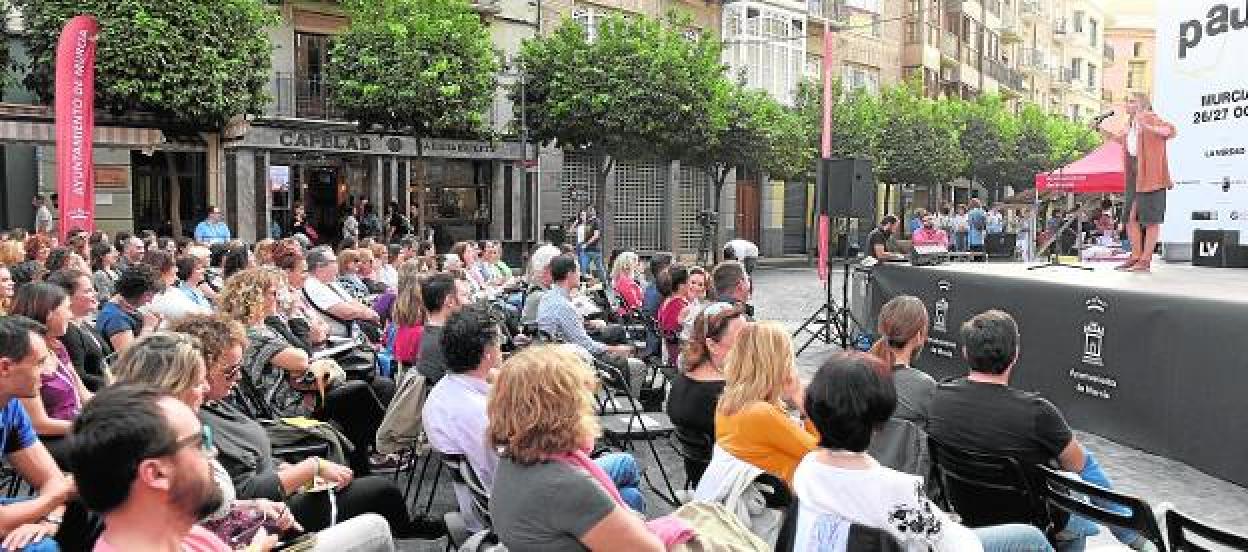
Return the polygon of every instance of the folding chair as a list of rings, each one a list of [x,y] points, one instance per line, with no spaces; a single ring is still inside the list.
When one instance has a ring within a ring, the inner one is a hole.
[[[485,529],[490,529],[492,525],[489,510],[489,492],[479,478],[467,459],[464,455],[443,453],[442,461],[454,484],[468,489],[472,496],[472,512],[476,518],[482,521]],[[449,512],[444,516],[448,529],[448,550],[452,550],[464,544],[470,536],[467,531],[464,512]]]
[[[1102,524],[1133,530],[1156,545],[1160,551],[1166,551],[1165,540],[1149,505],[1140,498],[1085,482],[1073,476],[1043,465],[1037,466],[1043,476],[1043,494],[1048,503],[1063,510]],[[1108,502],[1130,509],[1130,513],[1120,513],[1109,507]]]
[[[929,437],[929,450],[946,508],[960,514],[964,526],[979,527],[1009,523],[1027,523],[1039,528],[1052,538],[1061,525],[1055,523],[1040,493],[1036,491],[1025,470],[1016,458],[954,448]]]
[[[684,461],[686,480],[684,488],[688,490],[694,489],[711,461],[711,453],[714,442],[713,436],[703,434],[684,429],[675,425],[671,438],[671,443],[678,456]]]
[[[666,413],[645,413],[633,396],[627,378],[615,367],[595,359],[593,365],[610,399],[623,397],[627,408],[627,412],[606,413],[605,405],[601,407],[598,418],[604,436],[609,442],[627,450],[634,451],[633,440],[640,439],[646,441],[655,464],[663,478],[666,488],[666,494],[651,481],[648,470],[643,469],[642,474],[650,488],[665,501],[674,506],[680,503],[655,444],[655,439],[669,436],[676,430]],[[619,400],[613,400],[617,410],[619,406]]]
[[[1206,524],[1176,510],[1170,509],[1165,512],[1165,523],[1169,539],[1171,552],[1208,552],[1227,549],[1242,551],[1248,551],[1248,537]],[[1212,549],[1190,539],[1188,533],[1218,547]]]

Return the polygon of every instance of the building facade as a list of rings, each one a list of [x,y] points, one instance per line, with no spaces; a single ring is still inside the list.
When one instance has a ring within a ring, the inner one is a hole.
[[[1121,112],[1128,95],[1138,92],[1152,95],[1155,40],[1155,31],[1150,17],[1131,14],[1115,15],[1112,21],[1112,25],[1106,32],[1106,40],[1113,58],[1107,59],[1104,98],[1109,108]]]

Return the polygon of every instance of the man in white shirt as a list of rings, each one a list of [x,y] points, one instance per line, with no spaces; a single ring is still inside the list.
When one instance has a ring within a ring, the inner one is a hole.
[[[302,290],[309,304],[325,322],[329,329],[329,335],[337,337],[350,337],[353,329],[343,322],[359,320],[379,321],[379,316],[374,310],[363,304],[356,301],[337,283],[338,269],[337,259],[332,252],[324,248],[313,248],[306,257],[309,273],[312,277],[306,279]]]
[[[751,274],[757,265],[757,260],[759,256],[759,251],[757,245],[745,239],[737,238],[727,242],[723,250],[723,256],[724,260],[736,260],[742,262],[746,270],[747,274]]]
[[[34,198],[33,203],[35,207],[35,225],[34,229],[35,233],[46,234],[51,234],[53,230],[53,216],[47,205],[47,198],[42,194],[37,194]]]

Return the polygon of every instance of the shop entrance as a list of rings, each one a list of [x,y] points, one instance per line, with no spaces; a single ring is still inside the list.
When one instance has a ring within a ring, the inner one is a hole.
[[[206,216],[208,208],[206,180],[205,154],[201,152],[175,152],[157,151],[148,156],[136,150],[131,155],[133,174],[133,190],[132,201],[134,230],[149,229],[166,236],[191,236],[196,224]]]

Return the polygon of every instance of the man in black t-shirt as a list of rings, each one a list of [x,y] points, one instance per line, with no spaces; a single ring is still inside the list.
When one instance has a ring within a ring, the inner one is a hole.
[[[962,326],[963,356],[971,367],[968,377],[939,385],[933,394],[927,430],[930,436],[948,446],[1014,457],[1027,467],[1039,464],[1050,465],[1078,475],[1085,481],[1107,488],[1113,488],[1094,456],[1083,448],[1060,412],[1052,403],[1035,393],[1018,390],[1008,385],[1018,358],[1020,337],[1017,324],[1009,314],[998,310],[990,310],[974,317]],[[1073,519],[1058,538],[1062,540],[1080,539],[1094,533],[1085,531],[1088,521]],[[1140,550],[1149,550],[1150,543],[1132,531],[1114,530],[1115,536],[1123,543]]]
[[[894,230],[898,224],[898,220],[896,216],[892,215],[886,215],[880,222],[878,226],[869,233],[867,240],[866,254],[878,260],[904,260],[904,256],[895,253],[891,253],[887,251],[889,241]]]

